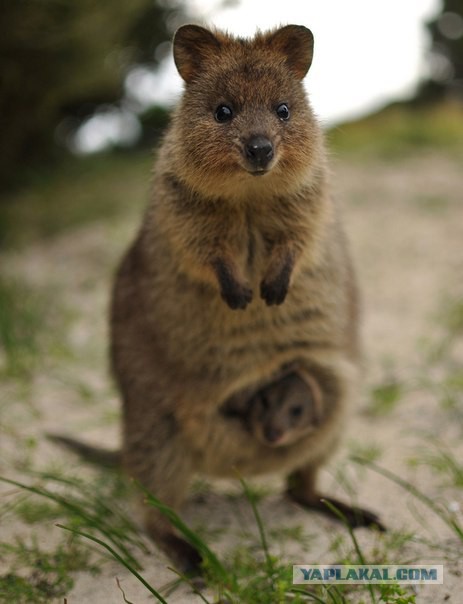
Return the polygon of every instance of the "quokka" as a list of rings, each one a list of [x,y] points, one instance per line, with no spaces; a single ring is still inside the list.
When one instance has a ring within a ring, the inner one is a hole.
[[[123,399],[123,434],[122,463],[128,473],[169,506],[179,509],[187,494],[190,481],[196,473],[218,476],[249,476],[276,471],[288,476],[288,494],[302,505],[328,512],[316,487],[317,472],[335,450],[346,422],[346,413],[355,395],[359,362],[357,285],[337,207],[330,194],[323,136],[301,83],[313,60],[313,34],[304,26],[290,25],[245,39],[187,24],[176,32],[173,44],[174,59],[185,88],[157,156],[150,203],[138,233],[121,264],[114,285],[111,314],[111,365]],[[263,395],[286,399],[304,396],[304,387],[308,398],[316,396],[316,420],[311,428],[277,447],[252,433],[245,424],[226,415],[227,402],[250,392],[248,405]],[[145,522],[148,533],[182,571],[197,571],[201,560],[195,548],[180,537],[161,513],[146,507]],[[353,525],[381,524],[374,514],[324,496],[336,505]],[[292,363],[301,368],[292,372],[289,384],[274,378]]]

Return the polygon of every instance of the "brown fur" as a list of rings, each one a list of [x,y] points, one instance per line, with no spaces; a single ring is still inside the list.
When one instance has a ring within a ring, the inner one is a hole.
[[[355,385],[357,370],[357,300],[354,276],[339,218],[328,189],[323,137],[306,97],[301,80],[311,64],[313,41],[310,31],[293,25],[246,40],[194,26],[183,26],[174,38],[174,58],[186,86],[156,161],[151,202],[135,241],[122,262],[115,281],[111,320],[113,370],[124,400],[123,435],[123,462],[127,471],[166,503],[178,509],[185,498],[191,478],[197,472],[220,476],[234,476],[237,469],[244,476],[277,471],[293,474],[291,491],[299,501],[318,502],[314,484],[317,469],[332,453],[338,441]],[[317,428],[287,447],[269,447],[250,435],[241,422],[233,422],[220,411],[221,405],[237,392],[267,383],[287,364],[297,361],[320,384],[325,412]],[[146,526],[153,537],[184,570],[197,565],[199,556],[173,534],[171,526],[151,508],[146,511]],[[273,145],[273,157],[260,177],[245,152],[247,142],[255,135],[265,136]],[[221,103],[233,108],[233,120],[218,123],[213,114]],[[287,103],[291,117],[285,122],[275,114],[280,103]]]

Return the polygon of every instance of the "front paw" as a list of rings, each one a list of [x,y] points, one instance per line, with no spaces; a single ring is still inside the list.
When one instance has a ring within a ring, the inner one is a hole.
[[[261,296],[265,301],[267,305],[281,305],[284,301],[287,295],[289,286],[289,276],[280,276],[280,277],[271,281],[263,280],[260,286],[260,292]]]
[[[235,310],[238,309],[245,309],[247,305],[251,302],[253,295],[252,290],[247,286],[236,283],[227,285],[229,286],[221,288],[221,297],[231,309]]]
[[[219,284],[220,293],[222,298],[231,309],[245,309],[247,305],[251,302],[253,295],[252,290],[247,286],[246,282],[239,278],[238,272],[231,261],[227,261],[221,258],[217,258],[211,262]]]

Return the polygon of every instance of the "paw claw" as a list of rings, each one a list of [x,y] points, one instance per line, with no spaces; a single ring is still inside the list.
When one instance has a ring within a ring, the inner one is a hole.
[[[283,303],[285,299],[288,292],[288,286],[286,283],[276,282],[271,282],[269,283],[264,281],[261,283],[260,290],[261,298],[263,298],[268,306],[275,305],[279,305]]]
[[[234,310],[239,309],[244,310],[248,304],[252,301],[253,293],[251,289],[245,286],[240,286],[226,291],[222,291],[221,294],[222,298],[230,308]]]

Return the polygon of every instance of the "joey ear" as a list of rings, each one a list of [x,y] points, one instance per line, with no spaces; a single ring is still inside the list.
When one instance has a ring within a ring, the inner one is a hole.
[[[220,46],[219,40],[215,37],[213,33],[202,27],[195,25],[184,25],[176,31],[173,41],[173,49],[174,59],[178,72],[185,82],[189,83],[200,69],[203,62],[208,56],[214,56]]]
[[[314,40],[312,32],[307,28],[303,26],[293,25],[289,25],[279,29],[269,37],[268,41],[272,48],[284,54],[289,68],[298,79],[302,80],[311,66],[313,55]]]

